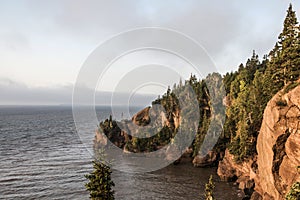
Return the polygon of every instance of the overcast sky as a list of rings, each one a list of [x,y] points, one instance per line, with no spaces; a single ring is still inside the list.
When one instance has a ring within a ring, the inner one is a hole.
[[[194,39],[204,47],[220,73],[236,70],[239,64],[246,61],[255,49],[261,57],[272,49],[282,28],[283,23],[289,3],[292,2],[299,17],[300,10],[300,2],[281,0],[258,0],[250,1],[232,0],[228,1],[212,0],[112,0],[107,1],[63,0],[40,1],[36,0],[0,0],[0,104],[49,104],[70,103],[73,86],[81,67],[91,52],[110,37],[124,31],[136,28],[147,27],[161,27],[175,30],[185,34]],[[103,91],[112,91],[111,87],[103,87]],[[119,82],[111,78],[107,78],[113,83]],[[164,88],[159,88],[156,93],[162,92]],[[123,72],[129,64],[124,65]],[[182,73],[189,74],[188,70]],[[148,88],[148,92],[153,90]]]

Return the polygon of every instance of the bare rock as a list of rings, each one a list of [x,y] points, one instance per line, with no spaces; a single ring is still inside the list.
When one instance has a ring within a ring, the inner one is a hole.
[[[250,200],[263,200],[262,196],[257,192],[253,192],[251,196]]]
[[[144,109],[140,111],[132,117],[132,122],[139,126],[144,125],[146,125],[150,123],[150,119],[149,112],[151,107],[149,107],[151,106],[147,107]]]
[[[243,191],[253,190],[254,186],[255,185],[254,180],[256,177],[256,175],[252,167],[255,162],[255,158],[246,162],[238,163],[235,162],[234,157],[228,150],[225,150],[225,155],[222,161],[219,162],[219,164],[217,172],[221,180],[226,181],[236,181],[238,184],[240,189],[245,190]]]
[[[258,170],[258,175],[255,181],[256,184],[255,189],[264,199],[270,199],[283,200],[293,183],[300,180],[300,175],[297,169],[300,164],[300,117],[300,86],[298,86],[285,95],[282,91],[275,95],[268,104],[265,110],[262,125],[257,142],[257,150],[258,154],[257,158]],[[287,106],[277,106],[279,101],[285,101]]]
[[[216,164],[217,158],[217,153],[214,151],[210,151],[204,156],[198,155],[194,157],[193,161],[193,165],[196,167],[203,167],[212,166],[215,162]]]
[[[95,140],[94,140],[96,143],[104,146],[107,145],[107,137],[103,134],[105,133],[102,133],[98,130],[96,130],[95,135]]]

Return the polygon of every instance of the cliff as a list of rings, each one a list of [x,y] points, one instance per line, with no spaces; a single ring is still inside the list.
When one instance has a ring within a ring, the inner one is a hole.
[[[256,192],[252,194],[252,199],[280,200],[285,198],[285,196],[290,189],[293,183],[300,181],[300,174],[299,170],[300,162],[300,86],[298,86],[287,92],[287,88],[276,94],[268,103],[265,109],[262,125],[257,140],[257,156],[247,162],[237,163],[234,160],[233,156],[227,151],[223,160],[219,164],[218,173],[222,180],[237,180],[240,188],[244,189],[244,191],[249,191],[248,195],[250,195],[253,188]]]
[[[217,172],[221,180],[226,181],[234,181],[238,184],[240,189],[244,192],[246,196],[251,196],[254,190],[254,186],[255,186],[254,180],[256,177],[256,157],[246,162],[239,163],[235,163],[234,156],[229,153],[228,148],[225,152],[225,155],[222,161],[219,162],[218,168]]]
[[[237,163],[232,155],[226,149],[224,157],[223,152],[217,153],[212,151],[203,157],[196,154],[193,160],[193,164],[200,167],[209,166],[221,158],[223,159],[219,162],[218,173],[221,179],[228,181],[236,181],[244,192],[246,198],[256,199],[277,200],[283,199],[295,182],[300,181],[300,86],[296,86],[295,88],[287,87],[275,95],[268,103],[265,109],[261,128],[257,139],[256,154],[246,161]],[[107,140],[99,131],[103,132],[111,142],[127,151],[136,152],[143,152],[154,151],[162,147],[167,144],[175,129],[179,127],[180,121],[180,113],[178,109],[173,110],[168,113],[156,111],[155,107],[148,107],[134,115],[131,120],[124,121],[125,127],[119,128],[116,122],[111,119],[105,121],[100,124],[100,128],[96,135],[96,143],[106,144]],[[155,135],[148,139],[142,139],[138,140],[133,137],[136,131],[134,124],[143,128],[150,123],[154,123],[159,127],[164,127]],[[185,155],[191,161],[190,156],[194,149],[188,149]],[[170,150],[167,157],[173,157]],[[152,118],[157,120],[151,122]]]
[[[112,118],[106,120],[100,123],[100,128],[96,131],[95,138],[95,143],[96,147],[98,144],[105,145],[107,144],[107,139],[109,139],[112,143],[120,148],[124,149],[124,152],[144,152],[156,150],[164,146],[164,142],[166,142],[168,138],[163,135],[162,130],[168,129],[173,131],[179,127],[180,121],[180,115],[178,110],[174,111],[168,118],[165,112],[159,110],[157,106],[150,106],[143,109],[134,115],[131,120],[123,120],[119,122],[112,120]],[[135,136],[146,136],[146,138],[140,139]],[[147,134],[145,135],[139,135],[141,134]],[[166,137],[162,139],[161,137]]]
[[[258,172],[257,183],[255,189],[258,192],[266,199],[283,199],[293,183],[300,180],[300,174],[298,171],[298,166],[300,166],[300,85],[289,92],[284,94],[284,90],[274,96],[267,106],[264,113],[264,118],[258,139],[257,146],[257,150],[258,154],[257,158],[258,168]]]

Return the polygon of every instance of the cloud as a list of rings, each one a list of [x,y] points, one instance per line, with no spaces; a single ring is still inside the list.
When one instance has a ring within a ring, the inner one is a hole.
[[[128,1],[118,0],[92,0],[88,1],[82,0],[57,0],[49,1],[29,0],[27,1],[1,1],[0,12],[0,38],[1,76],[14,79],[27,84],[22,84],[8,81],[0,86],[5,96],[1,95],[1,103],[31,103],[67,103],[71,101],[72,93],[72,85],[53,87],[49,85],[62,85],[66,83],[74,84],[80,67],[88,55],[102,42],[113,35],[133,28],[154,26],[159,27],[164,27],[177,30],[194,38],[205,48],[215,63],[220,72],[235,70],[241,62],[245,62],[252,53],[253,49],[257,50],[261,57],[272,48],[282,27],[283,22],[289,2],[269,0],[263,2],[258,0],[250,1],[241,1],[237,0],[227,1],[213,0],[209,1],[189,0],[184,1],[180,0],[132,0]],[[299,2],[294,1],[294,7],[299,16]],[[47,85],[49,87],[33,87],[31,86]],[[8,89],[7,82],[11,83]]]
[[[124,1],[89,1],[77,0],[75,1],[62,1],[60,9],[55,10],[56,15],[52,17],[54,28],[64,35],[73,39],[80,44],[89,43],[94,47],[106,39],[120,32],[139,27],[147,27],[151,26],[160,27],[164,27],[177,30],[195,39],[205,48],[216,63],[218,68],[232,67],[233,63],[237,65],[241,60],[238,56],[231,59],[223,59],[221,64],[220,61],[228,49],[228,45],[235,42],[244,33],[243,26],[245,22],[241,19],[244,11],[233,3],[223,2],[208,2],[192,0],[193,1],[169,1],[146,1],[142,0]],[[229,49],[234,51],[228,54],[234,56],[238,52],[243,52],[243,57],[257,47],[242,47],[238,43],[237,48]],[[33,5],[38,7],[45,6],[41,4]],[[221,72],[226,71],[221,69]]]
[[[132,28],[153,26],[170,28],[186,34],[194,38],[206,49],[222,72],[226,71],[231,68],[236,67],[248,57],[254,48],[263,54],[267,53],[273,46],[282,25],[281,22],[284,17],[288,2],[270,0],[263,2],[257,0],[249,2],[232,1],[230,2],[213,0],[209,1],[187,0],[189,1],[173,0],[155,0],[151,1],[143,0],[121,1],[116,0],[106,1],[101,1],[68,0],[64,1],[53,1],[45,3],[35,1],[28,4],[36,10],[47,10],[53,26],[60,33],[75,39],[79,42],[96,45],[115,34]]]
[[[0,90],[1,92],[0,105],[58,105],[62,104],[71,105],[72,101],[73,86],[71,85],[66,86],[48,87],[36,87],[32,88],[25,85],[6,78],[0,78]],[[113,95],[113,105],[126,105],[129,95],[125,93],[117,93],[113,94],[110,92],[96,92],[95,99],[96,105],[111,105],[111,99]],[[138,106],[146,106],[150,104],[156,97],[155,95],[149,95],[137,94],[131,100],[129,105]],[[89,102],[86,102],[84,96],[82,96],[80,103],[84,105]],[[88,91],[88,89],[85,90]]]
[[[30,47],[30,42],[29,38],[25,35],[19,32],[15,31],[12,31],[8,32],[0,32],[0,45],[1,47],[7,50],[14,51],[24,51],[29,49]]]
[[[39,104],[59,104],[70,103],[71,101],[72,87],[69,86],[53,88],[41,88],[43,87],[31,88],[24,84],[13,81],[9,79],[1,78],[0,81],[0,87],[1,95],[0,104],[7,105],[22,104],[20,105],[34,104],[32,105]]]

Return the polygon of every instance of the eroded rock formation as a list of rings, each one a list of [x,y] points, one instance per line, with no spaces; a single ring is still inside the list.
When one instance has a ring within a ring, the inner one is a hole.
[[[294,182],[300,181],[300,174],[299,170],[300,162],[300,86],[299,86],[286,93],[284,89],[274,96],[269,102],[264,112],[264,116],[257,142],[257,151],[258,155],[246,162],[236,163],[233,156],[232,156],[227,149],[224,159],[219,163],[218,173],[222,180],[235,180],[239,183],[239,187],[244,190],[253,188],[255,183],[255,191],[250,199],[283,200],[285,196]]]
[[[297,169],[300,164],[300,86],[299,86],[285,94],[283,90],[273,97],[266,107],[264,114],[264,118],[257,143],[257,150],[258,154],[257,158],[258,168],[258,175],[255,189],[265,199],[283,199],[293,183],[300,180],[300,174]]]

